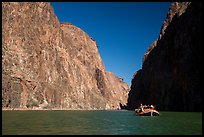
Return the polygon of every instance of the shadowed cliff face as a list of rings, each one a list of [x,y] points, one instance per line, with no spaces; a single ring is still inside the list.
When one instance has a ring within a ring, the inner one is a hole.
[[[201,79],[201,64],[202,52],[201,48],[202,44],[202,40],[201,36],[202,32],[202,3],[193,3],[185,2],[179,3],[177,2],[172,4],[170,8],[160,34],[159,38],[152,44],[143,58],[143,64],[142,68],[139,72],[135,74],[132,80],[131,91],[130,89],[128,100],[128,108],[133,109],[139,106],[140,103],[145,104],[152,104],[156,105],[156,108],[160,110],[185,111],[201,111],[202,109]]]
[[[2,3],[2,86],[2,107],[10,108],[41,109],[116,109],[120,108],[120,103],[125,104],[127,101],[128,85],[122,81],[118,80],[116,76],[112,75],[110,76],[106,71],[102,60],[98,52],[97,45],[95,41],[79,28],[69,23],[60,23],[54,13],[52,8],[49,3],[27,2],[18,3],[10,2]],[[125,87],[126,88],[114,89],[111,87]],[[115,79],[112,81],[109,79]]]

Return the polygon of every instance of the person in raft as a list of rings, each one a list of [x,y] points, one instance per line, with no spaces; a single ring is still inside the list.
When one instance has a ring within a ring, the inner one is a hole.
[[[143,113],[143,106],[144,105],[140,104],[140,109]]]

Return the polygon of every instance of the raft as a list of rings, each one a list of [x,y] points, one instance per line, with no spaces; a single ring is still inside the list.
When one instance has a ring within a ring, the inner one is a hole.
[[[141,116],[159,116],[159,112],[155,110],[149,109],[145,109],[142,111],[138,111],[138,109],[134,112],[136,112],[136,115]]]

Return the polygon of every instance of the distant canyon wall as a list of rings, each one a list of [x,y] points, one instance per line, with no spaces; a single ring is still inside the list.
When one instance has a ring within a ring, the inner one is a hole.
[[[158,110],[179,111],[202,111],[202,99],[201,82],[202,48],[202,30],[203,26],[202,22],[203,14],[202,10],[203,6],[201,2],[174,2],[170,7],[158,38],[148,49],[143,58],[143,62],[142,69],[137,71],[134,75],[132,80],[131,89],[128,96],[128,100],[127,109],[134,109],[140,105],[140,103],[145,104],[154,104]]]
[[[42,2],[3,2],[2,5],[2,108],[43,109],[120,109],[120,104],[126,104],[129,90],[128,84],[121,79],[110,72],[106,72],[104,64],[99,54],[96,42],[87,34],[79,28],[69,23],[60,23],[55,14],[50,4]]]

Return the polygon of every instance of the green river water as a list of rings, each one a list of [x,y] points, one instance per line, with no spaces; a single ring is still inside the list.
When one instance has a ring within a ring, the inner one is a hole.
[[[22,111],[16,110],[10,111],[6,111],[2,110],[2,134],[5,135],[202,135],[202,112],[160,112],[160,116],[155,117],[143,116],[135,116],[134,111],[118,110],[59,110],[37,111],[33,110],[27,111]]]

